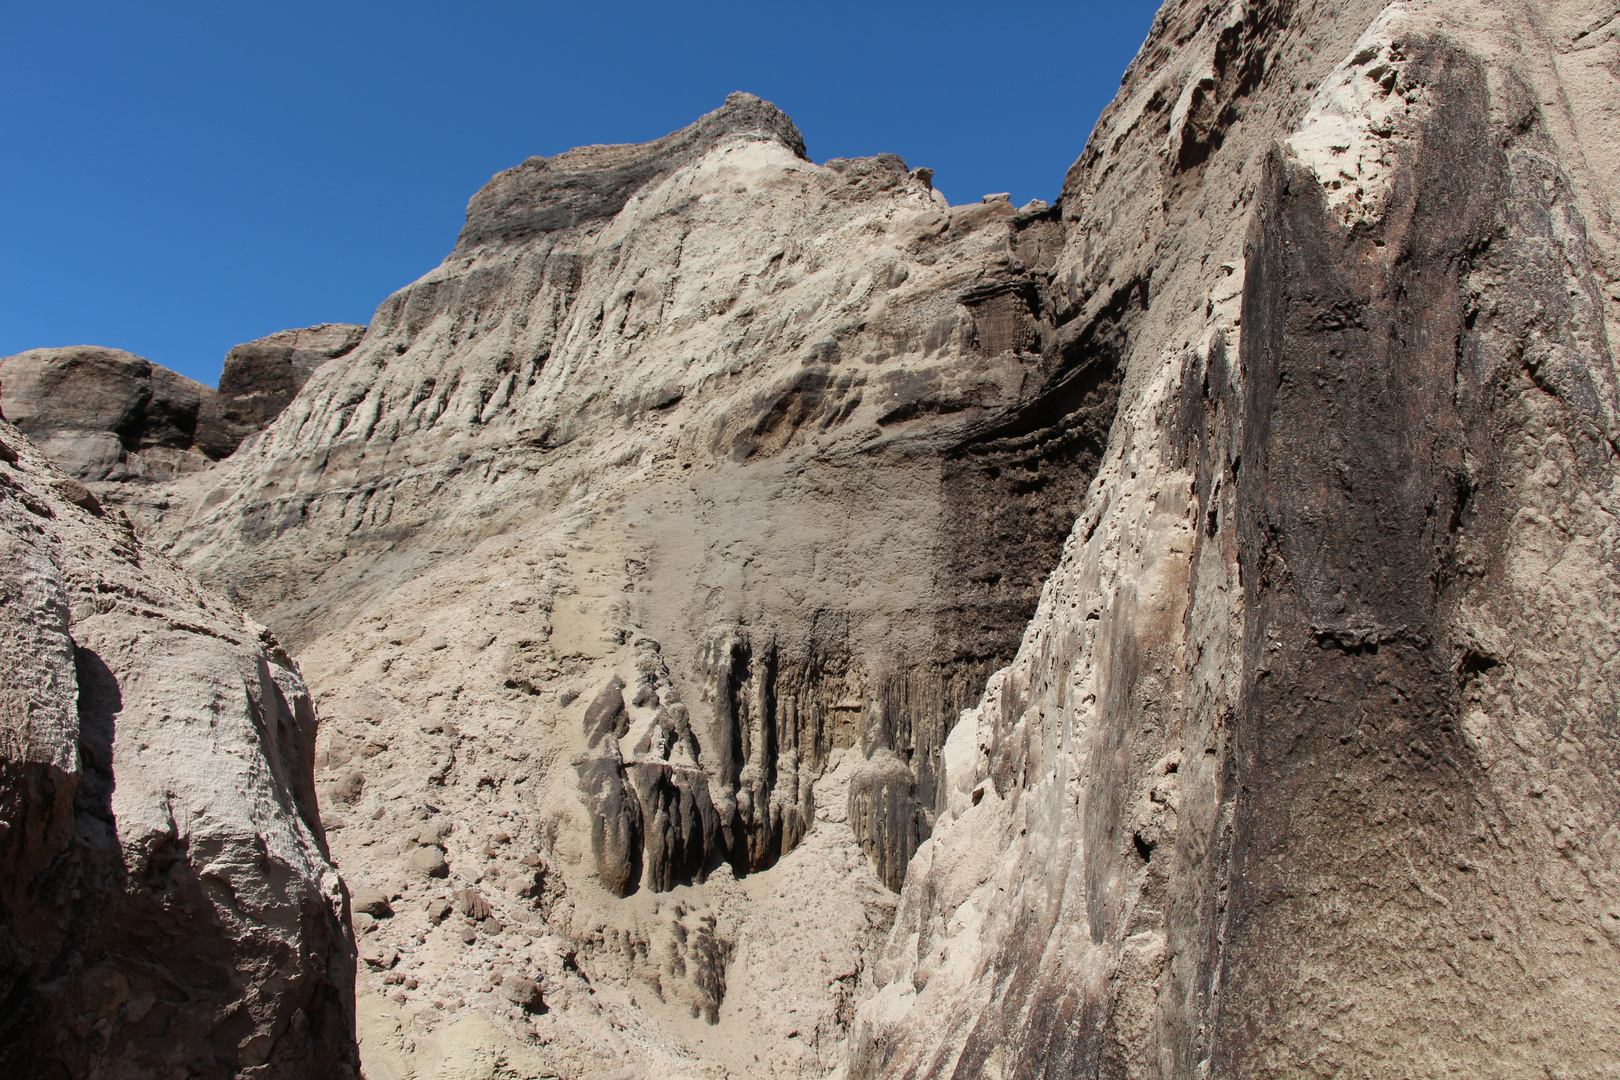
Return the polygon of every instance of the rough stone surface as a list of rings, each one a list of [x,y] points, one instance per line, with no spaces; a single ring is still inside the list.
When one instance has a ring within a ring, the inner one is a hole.
[[[82,491],[9,423],[0,426],[0,674],[0,1075],[23,1077],[354,1077],[353,947],[346,928],[346,892],[328,857],[316,812],[313,770],[316,730],[314,706],[296,667],[267,631],[200,588],[167,559],[142,547],[123,515],[83,504]]]
[[[313,327],[282,331],[232,348],[225,356],[217,393],[205,399],[197,448],[214,459],[226,457],[246,438],[260,431],[276,418],[322,363],[353,351],[364,335],[365,327],[351,324],[323,324]]]
[[[226,357],[218,391],[122,350],[85,346],[33,350],[0,359],[0,413],[37,444],[58,467],[85,485],[102,502],[125,509],[145,531],[168,509],[165,500],[149,490],[160,483],[209,467],[273,421],[320,364],[353,350],[366,328],[348,324],[327,324],[282,332],[232,348]]]
[[[359,347],[319,369],[277,422],[213,472],[173,487],[160,532],[171,549],[293,641],[333,723],[321,770],[337,853],[359,886],[400,894],[396,917],[376,924],[418,986],[389,983],[428,1032],[466,1006],[594,1062],[601,1020],[567,984],[618,988],[651,1027],[632,1053],[651,1068],[817,1076],[835,1065],[868,948],[885,930],[905,862],[933,819],[940,745],[991,670],[1010,659],[1102,451],[1121,373],[1106,346],[1076,361],[1051,343],[1043,297],[1062,225],[1048,209],[995,202],[955,208],[895,156],[810,164],[792,124],[769,104],[738,94],[692,127],[644,147],[591,148],[503,173],[473,200],[459,246],[440,268],[383,303]],[[502,933],[452,916],[421,942],[410,913],[436,893],[497,883],[486,891]],[[513,1014],[474,972],[486,960],[528,979],[546,973],[546,1015]],[[442,886],[412,868],[399,829],[453,819]],[[901,771],[864,810],[871,759]],[[718,1046],[709,1026],[761,1036]],[[557,960],[557,941],[571,942],[577,972]]]
[[[0,359],[0,411],[69,475],[87,483],[158,480],[208,467],[210,460],[196,445],[211,439],[204,407],[215,395],[212,389],[122,350],[77,345],[69,348],[37,349]]]
[[[1172,0],[1051,207],[993,196],[956,208],[894,156],[813,164],[786,116],[746,94],[663,141],[532,159],[486,185],[446,263],[385,301],[357,347],[318,369],[276,422],[221,465],[170,484],[158,541],[294,643],[329,722],[316,751],[325,826],[347,874],[396,914],[361,913],[360,1039],[371,1076],[534,1075],[949,1077],[1575,1076],[1613,1072],[1620,915],[1614,714],[1616,386],[1610,329],[1620,311],[1620,79],[1617,16],[1572,1]],[[507,992],[537,986],[544,1012]]]
[[[1614,317],[1620,310],[1614,218],[1617,16],[1575,3],[1168,4],[1064,190],[1058,335],[1089,333],[1119,282],[1151,281],[1152,305],[1131,325],[1121,403],[1103,466],[1017,657],[952,734],[943,755],[948,804],[911,864],[894,930],[852,1034],[847,1076],[1387,1077],[1604,1075],[1619,1067],[1620,830],[1613,678],[1617,589]]]
[[[744,94],[689,129],[643,147],[589,148],[502,174],[472,201],[464,237],[445,266],[384,303],[364,343],[322,372],[281,425],[192,496],[197,512],[168,514],[163,527],[190,561],[304,646],[413,579],[447,573],[482,536],[554,525],[598,529],[601,557],[643,600],[628,621],[666,649],[679,695],[703,710],[692,725],[736,866],[757,870],[791,849],[807,824],[811,783],[835,746],[887,747],[913,763],[923,815],[932,814],[934,759],[956,712],[973,701],[990,669],[1010,658],[1095,464],[1112,412],[1117,373],[1106,349],[1077,368],[1061,352],[1043,356],[1042,289],[1058,224],[1046,211],[1024,217],[1003,202],[953,209],[893,156],[812,166],[785,116]],[[512,670],[504,680],[526,693],[555,678],[540,658],[536,671]],[[523,586],[540,601],[552,585]]]

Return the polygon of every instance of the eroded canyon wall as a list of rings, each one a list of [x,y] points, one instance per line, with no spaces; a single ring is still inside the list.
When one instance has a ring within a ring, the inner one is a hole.
[[[57,469],[9,423],[0,424],[0,818],[0,1072],[15,1077],[355,1077],[353,951],[346,891],[326,853],[314,789],[315,713],[299,670],[266,630],[199,587],[172,563],[142,546],[122,512],[105,510],[85,486]]]
[[[1134,341],[1108,454],[1018,657],[953,733],[944,754],[949,807],[913,862],[874,996],[856,1018],[851,1076],[1594,1076],[1614,1069],[1620,851],[1614,712],[1616,314],[1615,135],[1616,18],[1577,4],[1169,4],[1064,189],[1068,241],[1055,273],[1084,323],[1108,281],[1151,273],[1154,320]]]
[[[557,968],[558,1001],[575,992],[555,941],[572,940],[590,977],[710,1018],[750,980],[774,987],[738,1009],[734,1022],[762,1027],[789,1070],[811,1076],[833,1065],[870,943],[884,932],[904,867],[934,819],[940,749],[951,724],[1013,652],[1101,455],[1121,378],[1118,328],[1078,342],[1053,339],[1050,282],[1062,224],[1044,203],[1015,209],[1002,198],[951,208],[920,171],[891,156],[811,164],[793,124],[772,106],[741,93],[693,126],[645,146],[586,148],[503,172],[472,200],[459,245],[442,266],[384,302],[355,351],[320,368],[278,421],[216,470],[176,492],[160,531],[175,553],[293,641],[332,722],[322,762],[337,849],[346,871],[412,909],[475,886],[500,911],[487,962],[530,973]],[[430,932],[397,915],[371,928],[379,973],[413,1008],[488,990],[482,976],[415,939]],[[799,851],[819,885],[782,896],[760,873]],[[698,963],[686,944],[693,912],[708,912],[715,944]],[[1145,291],[1123,290],[1112,314],[1121,327],[1143,310]],[[512,1024],[568,1026],[569,1009],[546,1021],[511,1012]],[[767,898],[793,914],[764,917]]]
[[[1615,744],[1615,373],[1620,16],[1573,2],[1169,2],[1053,206],[993,199],[955,207],[894,156],[813,163],[787,117],[747,94],[663,140],[532,159],[486,184],[446,262],[384,302],[359,342],[317,367],[276,421],[224,462],[164,487],[156,541],[292,643],[324,716],[312,759],[323,827],[355,895],[361,1045],[372,1080],[475,1068],[580,1075],[873,1077],[1587,1075],[1613,1070],[1620,915]]]

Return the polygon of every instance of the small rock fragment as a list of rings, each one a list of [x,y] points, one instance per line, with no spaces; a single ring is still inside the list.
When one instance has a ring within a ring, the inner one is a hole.
[[[355,894],[352,903],[353,911],[362,912],[379,919],[393,916],[393,911],[386,895],[380,891],[373,889],[361,891]]]
[[[332,782],[328,788],[328,797],[335,801],[349,804],[353,804],[358,801],[365,785],[365,777],[363,773],[356,771],[350,771]]]
[[[440,845],[452,833],[452,824],[447,821],[436,821],[424,825],[414,834],[414,838],[417,843],[423,845]]]
[[[408,869],[432,878],[444,878],[448,876],[449,868],[442,851],[436,847],[422,847],[408,855],[405,861]]]
[[[457,910],[474,922],[481,922],[489,918],[494,913],[491,906],[474,887],[458,890],[453,894]]]
[[[63,498],[97,517],[103,516],[103,509],[96,497],[79,481],[70,477],[62,476],[53,481],[52,486]]]
[[[526,1011],[533,1013],[543,1012],[545,1008],[541,987],[534,981],[516,976],[507,976],[501,983],[501,992],[504,997]]]
[[[389,970],[398,962],[399,956],[397,949],[371,938],[360,948],[360,957],[369,967],[379,970]]]

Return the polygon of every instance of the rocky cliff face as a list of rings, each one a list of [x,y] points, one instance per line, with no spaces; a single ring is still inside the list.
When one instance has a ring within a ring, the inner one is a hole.
[[[808,822],[811,779],[840,745],[900,753],[914,773],[894,812],[861,816],[883,875],[894,886],[932,810],[934,762],[947,727],[1014,647],[1096,462],[1113,407],[1117,371],[1107,351],[1083,365],[1043,351],[1042,283],[1055,254],[1051,214],[997,203],[952,210],[894,157],[811,166],[788,119],[742,94],[689,129],[643,147],[589,148],[505,172],[473,200],[461,241],[444,267],[388,300],[348,363],[329,369],[270,438],[216,481],[204,514],[169,520],[185,555],[302,644],[420,574],[439,573],[476,538],[579,512],[586,492],[635,500],[590,511],[628,567],[614,573],[646,599],[621,615],[675,656],[674,685],[706,706],[698,728],[722,804],[723,856],[744,870],[763,867],[792,847]],[[543,649],[505,681],[537,689],[551,661]]]
[[[312,701],[296,667],[267,631],[199,588],[168,560],[144,548],[121,513],[105,511],[85,486],[54,468],[12,425],[0,422],[0,827],[0,1070],[18,1077],[354,1077],[353,950],[345,891],[325,852],[312,773],[316,724]]]
[[[1120,282],[1151,281],[1152,304],[1129,328],[1121,406],[1101,471],[1018,656],[953,732],[944,754],[948,808],[911,865],[895,928],[851,1040],[850,1076],[1593,1076],[1616,1068],[1615,950],[1620,947],[1613,617],[1617,607],[1614,317],[1620,313],[1614,204],[1616,22],[1583,4],[1454,3],[1168,5],[1064,190],[1058,333],[1088,333]]]
[[[66,472],[85,483],[148,481],[208,467],[209,458],[194,447],[219,441],[207,419],[214,390],[125,351],[86,346],[55,349],[37,349],[0,359],[0,411]]]
[[[1172,1],[1065,183],[1059,206],[946,205],[927,173],[890,156],[812,164],[787,117],[747,94],[662,141],[530,159],[475,195],[458,246],[440,267],[385,301],[355,347],[319,368],[272,425],[223,463],[167,486],[157,541],[292,642],[326,718],[313,758],[322,823],[355,893],[361,1049],[372,1078],[455,1073],[901,1077],[1591,1075],[1612,1071],[1620,894],[1614,674],[1616,391],[1610,328],[1619,312],[1620,24],[1576,2]]]
[[[215,460],[228,456],[247,438],[268,426],[283,410],[321,364],[352,351],[364,334],[364,326],[335,323],[279,332],[232,348],[225,356],[217,392],[206,398],[203,413],[205,431],[198,441],[200,449]]]
[[[430,941],[461,931],[418,924],[426,905],[476,887],[503,927],[480,958],[521,975],[556,968],[558,994],[573,985],[554,942],[569,941],[594,989],[623,981],[626,996],[769,1033],[770,1068],[814,1076],[834,1064],[868,946],[884,931],[908,858],[933,824],[940,748],[951,724],[1013,652],[1100,457],[1121,377],[1116,339],[1054,340],[1048,286],[1062,227],[1051,210],[998,200],[952,208],[897,157],[811,163],[785,115],[744,94],[659,143],[538,158],[499,176],[472,200],[461,241],[441,267],[385,302],[356,350],[319,370],[276,425],[192,488],[161,526],[175,552],[294,641],[333,725],[325,755],[339,858],[402,912],[374,927],[378,976],[413,1009],[491,989]],[[547,1021],[511,1012],[508,1023],[566,1030],[570,1009]],[[1120,313],[1140,308],[1145,293],[1124,291]],[[814,882],[783,897],[777,881]]]

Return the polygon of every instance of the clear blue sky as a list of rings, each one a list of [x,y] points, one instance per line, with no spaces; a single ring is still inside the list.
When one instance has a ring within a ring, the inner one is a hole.
[[[451,248],[470,197],[495,171],[580,144],[650,140],[685,125],[741,89],[775,102],[798,123],[814,160],[888,152],[936,170],[935,184],[957,204],[996,190],[1051,200],[1145,35],[1157,5],[1151,2],[960,2],[646,3],[448,2],[100,3],[0,1],[0,356],[32,347],[88,343],[124,348],[212,385],[229,346],[281,329],[327,321],[367,322],[380,300],[436,265]]]

